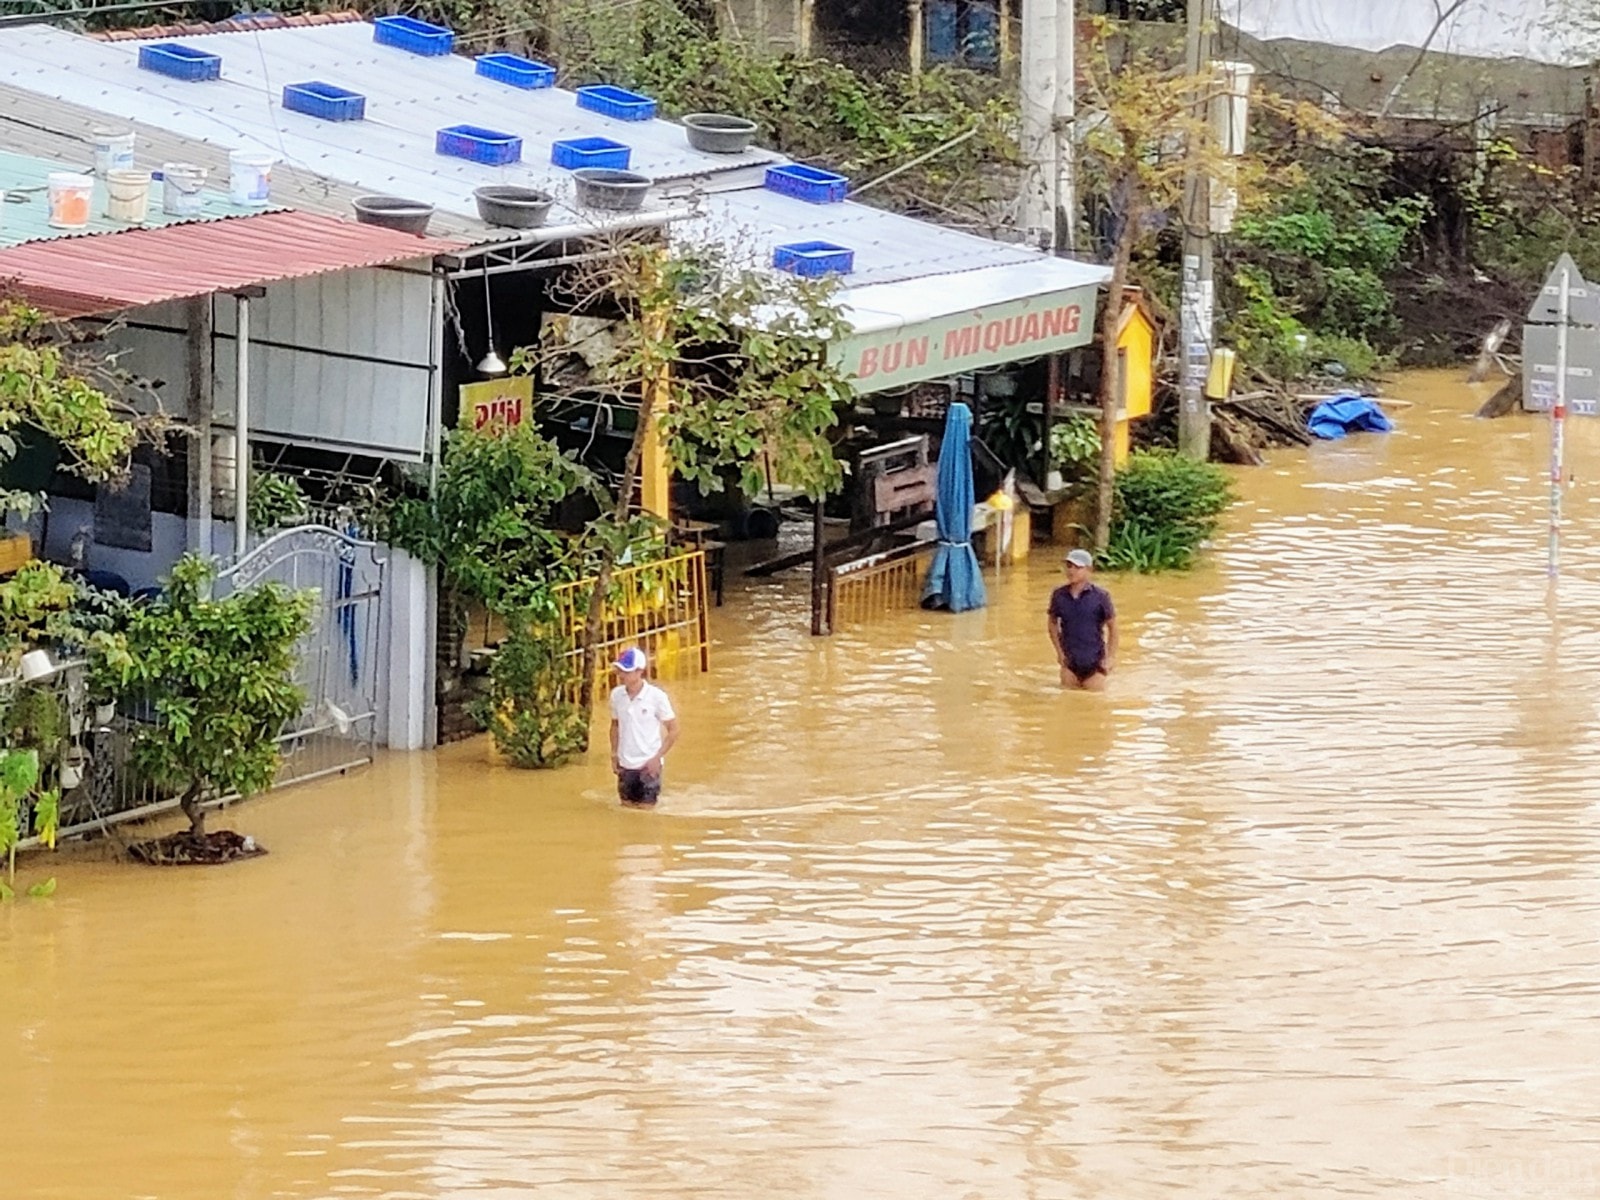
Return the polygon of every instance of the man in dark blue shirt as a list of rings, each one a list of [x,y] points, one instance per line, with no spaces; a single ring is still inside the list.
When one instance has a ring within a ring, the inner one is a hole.
[[[1091,581],[1093,558],[1087,550],[1074,549],[1064,557],[1068,583],[1054,590],[1049,602],[1047,626],[1061,669],[1061,685],[1095,691],[1103,690],[1116,661],[1117,635],[1114,606],[1108,592]]]

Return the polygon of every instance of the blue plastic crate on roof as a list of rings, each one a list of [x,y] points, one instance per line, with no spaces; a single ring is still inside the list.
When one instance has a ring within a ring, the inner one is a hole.
[[[320,81],[285,85],[282,95],[282,107],[327,121],[358,121],[364,119],[365,97],[359,93]]]
[[[141,46],[137,63],[140,68],[181,80],[193,82],[215,80],[221,77],[222,61],[221,56],[176,43]]]
[[[558,140],[552,144],[551,161],[555,166],[570,170],[585,168],[602,168],[624,170],[629,168],[631,157],[631,147],[603,137]]]
[[[577,88],[577,104],[579,108],[624,121],[645,121],[655,118],[658,103],[652,98],[611,85],[595,85]]]
[[[391,46],[420,56],[431,57],[451,54],[454,37],[452,29],[405,16],[378,17],[373,23],[373,39],[376,43]]]
[[[848,178],[833,173],[800,164],[791,163],[768,168],[763,185],[770,190],[813,204],[829,204],[841,202],[845,199],[848,188]]]
[[[494,166],[505,165],[519,161],[521,157],[522,139],[518,136],[476,126],[463,124],[438,130],[436,136],[436,153]]]
[[[479,76],[525,90],[536,90],[553,87],[556,77],[556,68],[543,63],[508,53],[492,53],[479,56],[475,61],[475,73]]]

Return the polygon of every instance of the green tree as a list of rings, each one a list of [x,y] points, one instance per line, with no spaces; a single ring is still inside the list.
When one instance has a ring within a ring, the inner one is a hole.
[[[675,474],[709,492],[720,490],[730,469],[751,494],[761,488],[763,455],[779,478],[818,499],[837,487],[842,474],[829,440],[840,409],[854,399],[847,378],[826,358],[826,343],[845,334],[847,326],[832,298],[835,284],[750,269],[711,251],[669,255],[652,242],[626,241],[614,247],[615,252],[567,280],[566,290],[575,310],[586,310],[602,299],[618,316],[613,329],[614,353],[596,368],[591,384],[620,397],[637,397],[638,415],[622,476],[600,525],[620,529],[629,525],[646,445],[658,429]],[[601,553],[583,633],[580,706],[589,713],[606,597],[621,547],[617,538],[600,535]],[[534,371],[563,352],[562,346],[520,348],[513,356],[514,370]]]
[[[231,793],[247,796],[270,787],[279,769],[278,733],[301,709],[305,696],[294,681],[297,642],[309,630],[314,591],[293,592],[273,582],[235,591],[218,600],[210,595],[214,569],[200,558],[188,554],[176,563],[160,598],[131,609],[122,636],[127,654],[97,666],[93,686],[149,713],[151,720],[137,725],[132,746],[133,764],[146,776],[178,796],[195,839],[205,835],[203,800]]]
[[[1080,167],[1085,187],[1107,209],[1114,232],[1110,240],[1111,279],[1098,330],[1102,353],[1100,392],[1102,452],[1097,493],[1095,545],[1103,550],[1110,540],[1115,486],[1115,429],[1120,381],[1115,337],[1125,305],[1124,290],[1134,253],[1152,244],[1159,229],[1184,221],[1187,181],[1192,171],[1209,176],[1216,186],[1232,186],[1247,209],[1258,194],[1269,165],[1258,153],[1236,158],[1224,156],[1211,131],[1207,105],[1221,93],[1222,81],[1208,72],[1195,75],[1174,69],[1158,55],[1118,36],[1113,26],[1102,18],[1078,60],[1087,113],[1079,119],[1084,133]],[[1338,128],[1331,118],[1311,105],[1280,100],[1259,88],[1251,101],[1256,109],[1270,111],[1293,127],[1320,139],[1336,136]],[[1279,186],[1295,177],[1286,164],[1278,163],[1273,176]]]
[[[93,481],[113,480],[122,475],[139,434],[138,425],[121,414],[112,398],[88,378],[97,364],[73,359],[70,339],[41,312],[14,301],[0,299],[0,465],[17,454],[16,430],[23,425],[35,427],[57,441],[68,454],[68,468]],[[0,512],[31,512],[38,497],[8,489],[0,489]]]
[[[46,846],[54,847],[59,807],[59,790],[40,790],[41,774],[38,750],[0,749],[0,854],[5,856],[6,878],[0,882],[0,900],[10,900],[14,895],[16,849],[30,820],[36,834]],[[29,888],[30,895],[46,896],[54,891],[56,881],[52,878]]]

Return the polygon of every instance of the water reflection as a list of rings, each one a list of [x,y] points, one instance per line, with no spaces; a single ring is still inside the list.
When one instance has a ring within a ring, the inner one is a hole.
[[[534,776],[488,765],[478,745],[386,760],[369,772],[249,805],[238,818],[274,852],[237,870],[155,874],[89,855],[61,865],[57,900],[0,909],[0,1076],[21,1097],[0,1138],[9,1191],[20,1196],[463,1197],[985,1197],[1587,1194],[1600,1170],[1594,1146],[1597,962],[1596,701],[1600,648],[1600,499],[1580,482],[1568,497],[1567,577],[1546,609],[1541,431],[1532,418],[1485,425],[1467,416],[1481,397],[1438,375],[1410,380],[1397,434],[1284,453],[1239,478],[1243,499],[1207,565],[1189,577],[1110,581],[1124,627],[1121,668],[1103,697],[1056,688],[1041,613],[1060,572],[1047,555],[992,587],[990,609],[960,617],[916,612],[866,633],[809,639],[804,582],[762,581],[718,613],[714,675],[671,686],[687,732],[659,813],[620,812],[603,761]],[[1600,425],[1575,421],[1568,454],[1581,481],[1600,463]]]

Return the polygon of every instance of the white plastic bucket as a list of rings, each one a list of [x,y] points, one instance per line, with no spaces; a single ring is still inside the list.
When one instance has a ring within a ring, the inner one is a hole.
[[[187,163],[168,163],[163,165],[163,213],[176,216],[195,216],[200,214],[203,202],[203,189],[208,173],[206,168]]]
[[[108,172],[106,183],[108,197],[106,215],[114,220],[130,223],[140,223],[146,219],[152,178],[147,171],[118,169]]]
[[[119,129],[97,128],[92,132],[95,174],[107,178],[111,171],[132,169],[134,157],[135,133]]]
[[[270,193],[271,170],[276,161],[274,156],[264,153],[240,150],[229,152],[230,196],[235,206],[261,206],[267,204]]]
[[[54,228],[76,229],[85,227],[89,223],[94,182],[93,176],[69,172],[52,172],[47,175],[48,212],[48,224]]]

